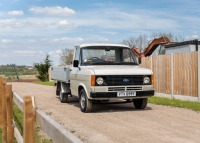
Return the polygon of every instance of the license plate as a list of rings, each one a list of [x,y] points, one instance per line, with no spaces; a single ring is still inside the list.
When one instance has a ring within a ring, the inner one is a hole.
[[[123,97],[136,96],[136,92],[130,91],[128,92],[117,92],[117,97]]]

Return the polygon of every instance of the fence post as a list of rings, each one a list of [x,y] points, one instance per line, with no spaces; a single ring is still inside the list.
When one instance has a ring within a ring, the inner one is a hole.
[[[197,60],[198,66],[198,84],[197,82],[198,86],[198,102],[200,102],[200,51],[198,51],[198,62]]]
[[[0,126],[2,129],[3,123],[2,125],[3,120],[1,119],[3,119],[3,115],[1,114],[3,114],[2,109],[2,102],[3,98],[2,89],[2,76],[0,76]]]
[[[2,80],[2,118],[3,116],[2,121],[3,136],[3,143],[7,143],[7,115],[6,110],[7,112],[7,106],[6,101],[7,103],[6,88],[6,82],[4,78]]]
[[[174,70],[173,72],[174,68],[174,54],[172,53],[170,57],[171,59],[171,99],[174,99]]]
[[[13,85],[6,85],[7,102],[7,142],[9,143],[13,143],[14,141],[14,132],[13,117],[13,104],[12,100],[13,101],[12,86]]]
[[[35,131],[34,127],[35,125],[35,115],[34,100],[32,102],[32,97],[29,96],[25,96],[24,99],[24,129],[23,133],[24,143],[32,143],[36,142],[34,141],[35,139],[35,135],[34,137]]]

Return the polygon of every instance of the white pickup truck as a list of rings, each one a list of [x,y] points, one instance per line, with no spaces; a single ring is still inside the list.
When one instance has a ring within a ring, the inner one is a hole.
[[[136,59],[133,54],[129,46],[118,44],[83,44],[75,47],[73,61],[71,66],[59,67],[51,67],[51,79],[57,81],[56,94],[62,103],[68,102],[69,95],[79,96],[80,108],[82,112],[91,112],[93,104],[99,102],[111,102],[109,101],[114,100],[125,101],[123,103],[132,102],[136,109],[143,109],[147,106],[147,98],[154,95],[154,90],[153,86],[154,80],[152,70],[139,67]]]

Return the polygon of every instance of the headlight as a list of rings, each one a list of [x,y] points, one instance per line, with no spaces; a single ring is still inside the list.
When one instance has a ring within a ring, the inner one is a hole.
[[[144,77],[143,82],[145,84],[149,84],[150,82],[150,78],[148,77]]]
[[[102,85],[104,82],[103,78],[102,77],[98,77],[96,80],[96,82],[98,85]]]

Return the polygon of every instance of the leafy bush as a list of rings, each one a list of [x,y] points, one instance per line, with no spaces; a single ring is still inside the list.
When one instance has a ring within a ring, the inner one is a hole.
[[[34,63],[33,67],[34,66],[37,70],[38,72],[37,78],[41,80],[42,81],[48,81],[49,80],[48,69],[50,68],[51,64],[51,60],[49,60],[49,55],[47,55],[44,61],[45,62],[38,63]]]

